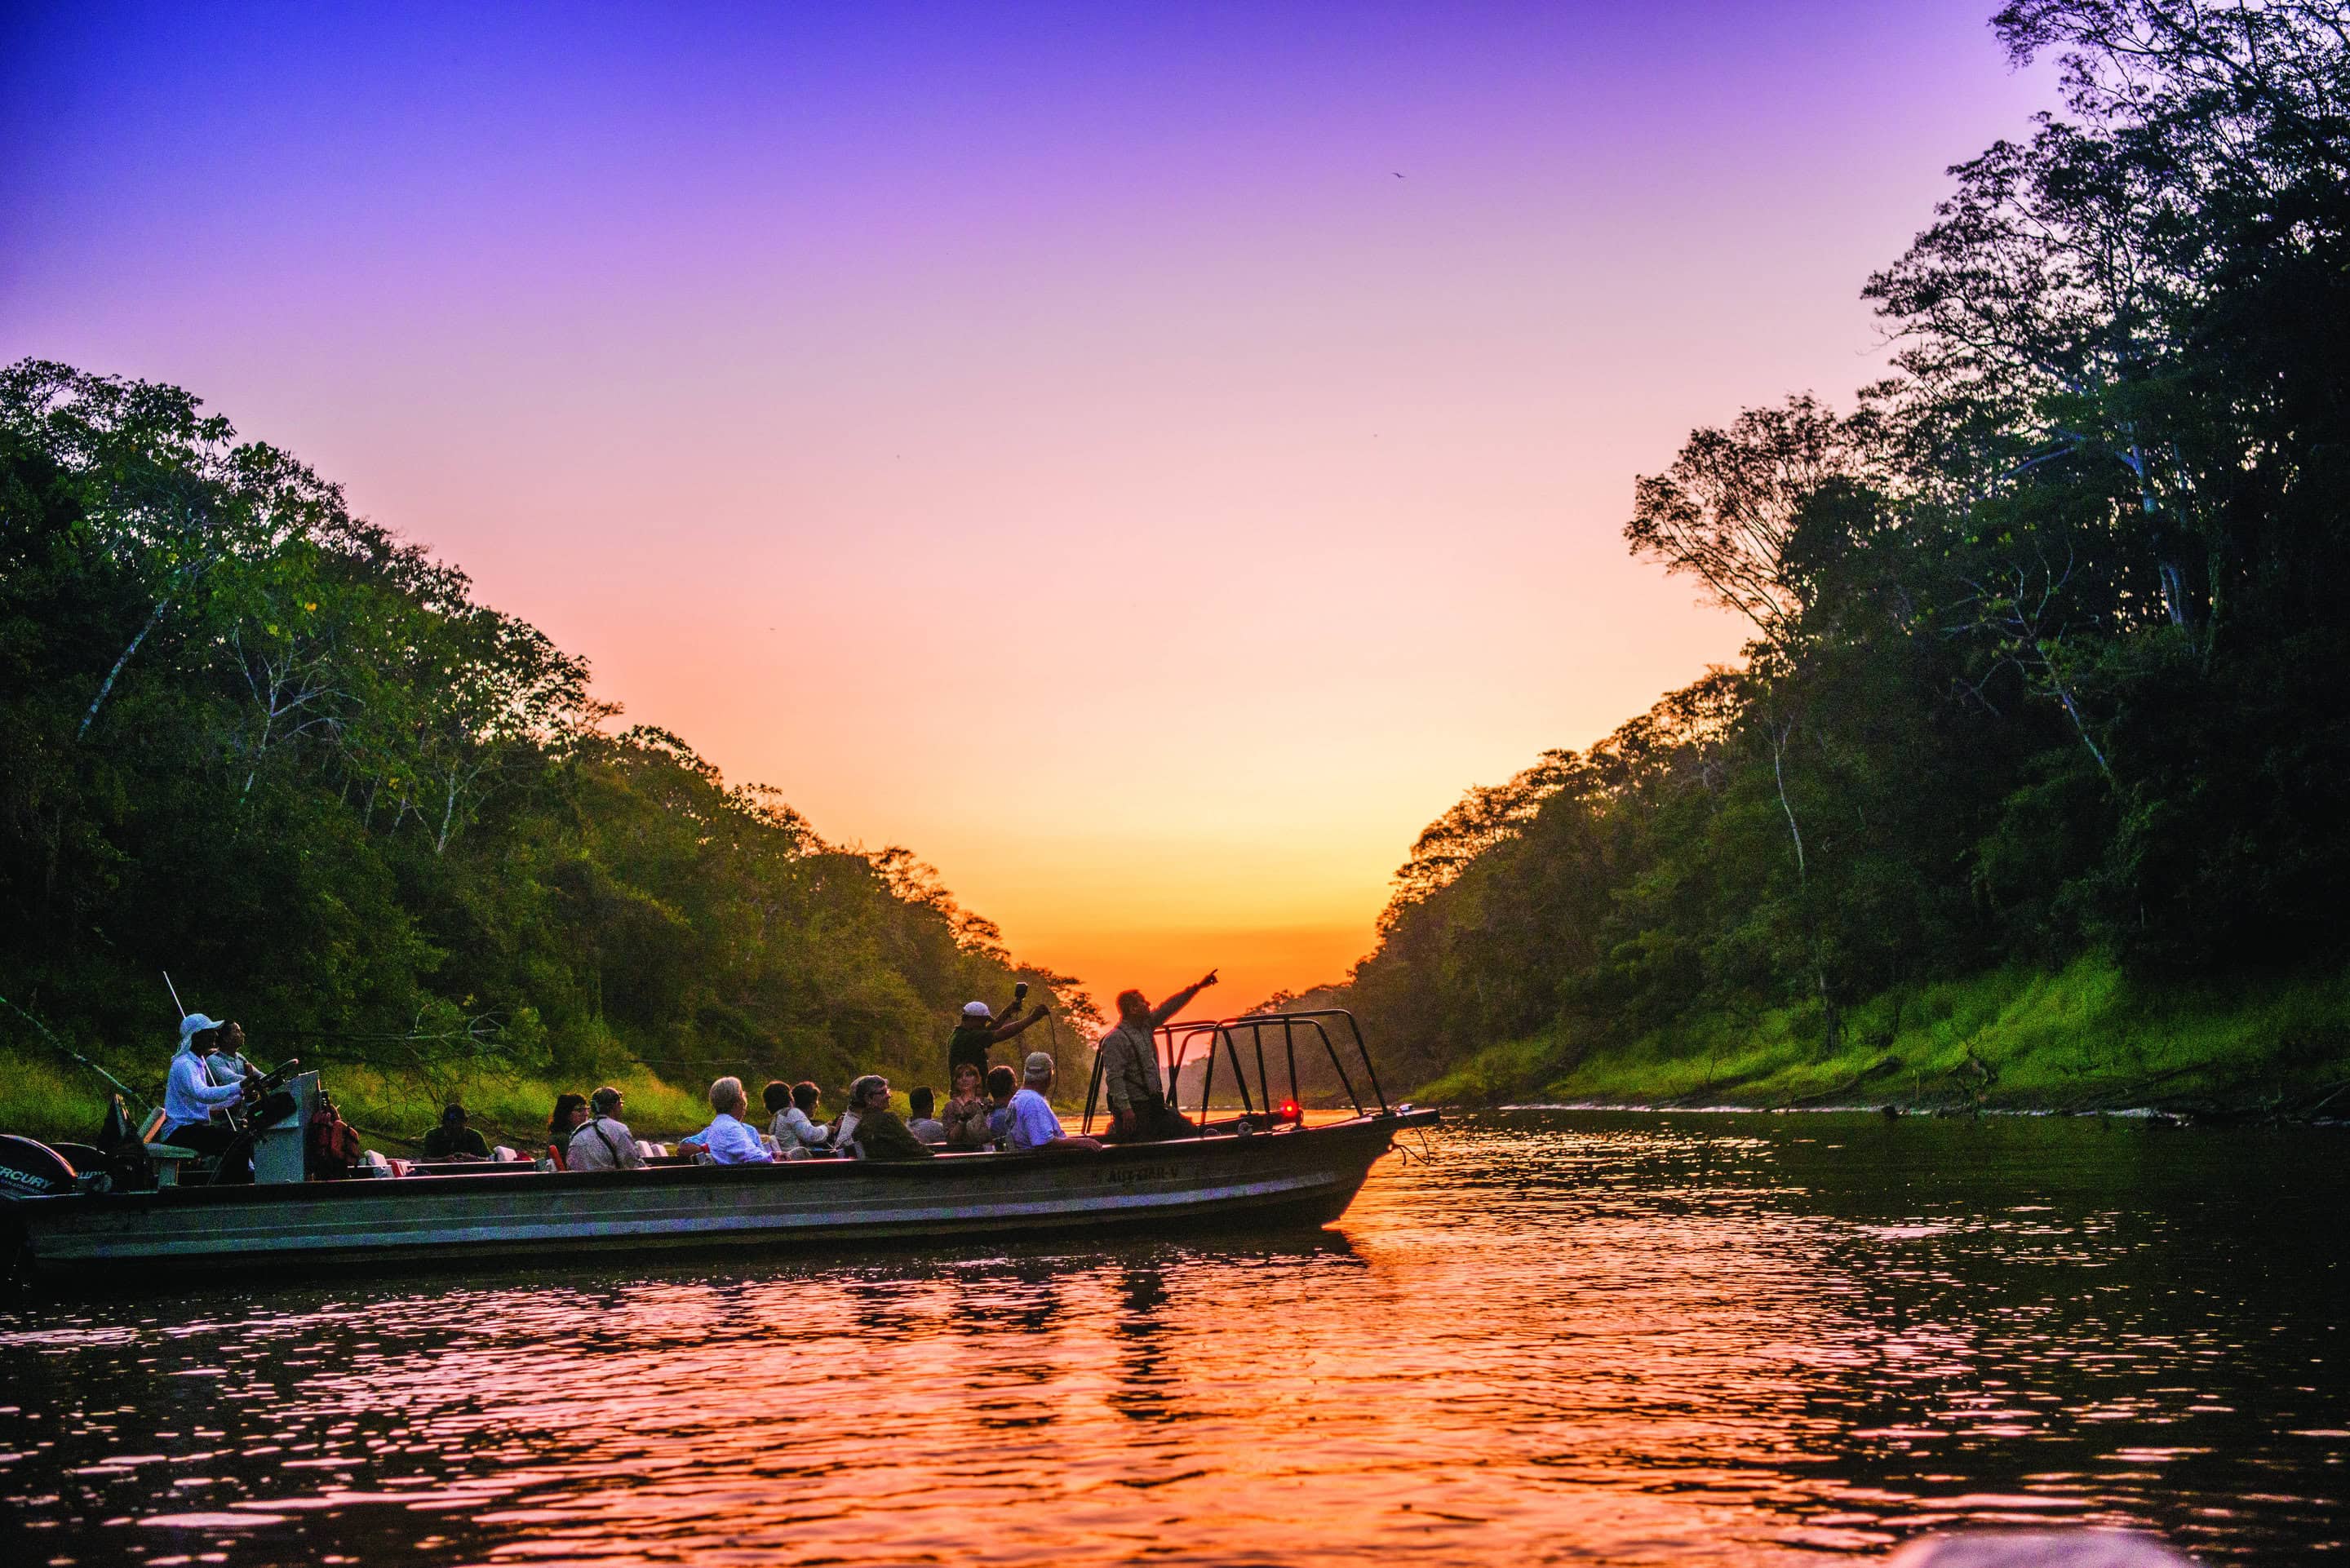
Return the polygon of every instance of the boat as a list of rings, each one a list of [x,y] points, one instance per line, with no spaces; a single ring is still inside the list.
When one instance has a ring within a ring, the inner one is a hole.
[[[1399,1133],[1436,1124],[1437,1111],[1388,1103],[1351,1014],[1320,1010],[1173,1025],[1159,1033],[1168,1084],[1179,1084],[1192,1044],[1204,1043],[1211,1070],[1198,1090],[1194,1136],[1092,1151],[953,1152],[906,1164],[829,1158],[730,1167],[665,1158],[640,1170],[567,1172],[532,1161],[414,1167],[409,1174],[305,1179],[302,1132],[318,1092],[318,1075],[281,1069],[265,1081],[272,1096],[255,1117],[254,1182],[215,1185],[179,1175],[186,1160],[149,1140],[157,1180],[128,1185],[91,1165],[100,1147],[0,1139],[6,1241],[16,1272],[30,1279],[238,1274],[536,1259],[584,1246],[599,1256],[681,1251],[745,1254],[816,1243],[962,1241],[993,1236],[1090,1233],[1123,1239],[1188,1229],[1326,1225],[1339,1218]],[[1298,1039],[1323,1045],[1352,1112],[1310,1117],[1299,1107]],[[1264,1047],[1269,1033],[1288,1070],[1287,1094],[1276,1100]],[[1235,1106],[1211,1109],[1220,1049]],[[1351,1043],[1369,1098],[1363,1098],[1338,1050],[1341,1037]],[[1082,1127],[1092,1127],[1100,1078],[1097,1062]],[[1256,1079],[1251,1084],[1243,1042],[1253,1044]]]

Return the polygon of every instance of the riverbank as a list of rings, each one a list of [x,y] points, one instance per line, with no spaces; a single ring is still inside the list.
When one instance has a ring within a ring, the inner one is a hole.
[[[0,1050],[0,1130],[46,1139],[88,1140],[107,1114],[107,1090],[92,1073],[57,1056],[16,1050]],[[437,1118],[440,1104],[432,1089],[413,1078],[362,1066],[328,1064],[325,1082],[344,1115],[369,1145],[401,1158],[412,1154]],[[536,1154],[545,1141],[547,1117],[561,1086],[535,1075],[484,1073],[456,1085],[456,1096],[468,1108],[471,1122],[489,1140]],[[678,1087],[640,1066],[605,1079],[625,1094],[624,1113],[632,1129],[647,1138],[668,1139],[707,1125],[710,1114],[701,1090]]]
[[[2308,1116],[2350,1109],[2350,974],[2336,972],[2247,980],[2230,984],[2159,985],[2131,980],[2104,960],[2085,957],[2055,974],[2014,969],[1885,992],[1845,1012],[1838,1048],[1830,1052],[1817,1005],[1718,1016],[1620,1042],[1574,1040],[1554,1033],[1490,1046],[1417,1092],[1417,1099],[1440,1104],[1557,1103],[1771,1108],[1858,1104],[1921,1111],[1966,1108],[2080,1112],[2146,1107],[2199,1116]]]

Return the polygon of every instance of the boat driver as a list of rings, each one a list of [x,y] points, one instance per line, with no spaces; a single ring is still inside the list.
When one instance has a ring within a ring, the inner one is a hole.
[[[155,1141],[217,1157],[227,1153],[241,1139],[237,1129],[212,1118],[214,1111],[231,1107],[252,1096],[244,1079],[215,1085],[208,1070],[206,1059],[217,1046],[222,1024],[202,1013],[184,1016],[180,1024],[180,1044],[170,1065],[164,1099],[165,1125]],[[215,1181],[250,1180],[249,1152],[244,1162],[234,1170],[224,1166],[216,1175]]]

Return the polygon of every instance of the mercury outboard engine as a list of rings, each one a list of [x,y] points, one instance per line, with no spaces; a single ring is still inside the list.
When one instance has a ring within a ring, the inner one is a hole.
[[[0,1135],[0,1192],[12,1197],[41,1197],[71,1194],[79,1189],[78,1176],[73,1165],[55,1149],[41,1142],[17,1135]]]

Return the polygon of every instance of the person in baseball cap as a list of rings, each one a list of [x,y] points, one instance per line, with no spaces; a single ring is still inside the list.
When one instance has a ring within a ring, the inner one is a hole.
[[[991,1045],[1013,1039],[1047,1015],[1047,1008],[1040,1003],[1024,1016],[1018,1012],[1027,992],[1027,981],[1016,982],[1014,998],[1005,1013],[1005,1021],[999,1024],[986,1002],[975,1000],[965,1003],[950,1041],[946,1081],[951,1085],[956,1070],[967,1061],[976,1066],[983,1079],[989,1068]]]
[[[1099,1153],[1105,1147],[1099,1140],[1087,1137],[1067,1135],[1046,1097],[1055,1078],[1055,1064],[1052,1054],[1041,1051],[1029,1054],[1025,1059],[1024,1086],[1013,1096],[1010,1105],[1008,1145],[1012,1150],[1023,1152],[1088,1150]]]

